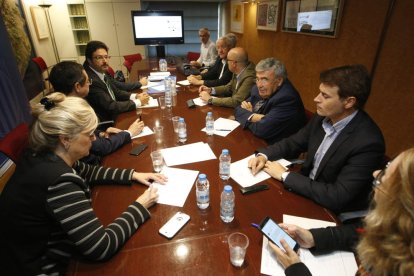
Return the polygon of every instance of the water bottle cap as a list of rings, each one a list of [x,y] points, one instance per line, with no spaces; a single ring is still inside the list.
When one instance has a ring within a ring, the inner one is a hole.
[[[208,112],[207,114],[208,116],[212,116],[212,112]]]
[[[226,192],[231,192],[232,190],[232,186],[228,185],[225,185],[224,190]]]
[[[225,155],[229,154],[229,150],[227,149],[223,149],[222,152],[222,154],[227,154]]]
[[[179,121],[180,122],[184,122],[184,118],[181,118],[180,116]]]
[[[206,174],[199,174],[199,180],[205,180],[206,178]]]

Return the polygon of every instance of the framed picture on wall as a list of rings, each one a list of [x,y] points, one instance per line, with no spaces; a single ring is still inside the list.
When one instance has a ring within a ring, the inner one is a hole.
[[[244,12],[243,3],[237,0],[232,0],[231,3],[231,17],[230,28],[231,32],[242,33],[243,33]]]
[[[48,38],[49,37],[49,33],[47,19],[44,11],[41,7],[37,6],[31,6],[30,8],[33,24],[35,28],[36,33],[39,40]]]
[[[275,0],[277,1],[269,1],[259,2],[257,5],[257,29],[262,30],[276,31],[277,29],[278,20],[279,6],[279,0]]]
[[[343,7],[345,0],[283,0],[282,18],[282,31],[294,33],[307,34],[331,37],[336,37],[338,34],[339,24]]]

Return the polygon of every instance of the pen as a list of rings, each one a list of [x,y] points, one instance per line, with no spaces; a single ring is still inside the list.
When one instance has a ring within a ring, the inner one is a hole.
[[[229,129],[215,129],[218,131],[232,131]]]
[[[251,223],[251,226],[256,227],[254,228],[260,229],[260,226],[259,225],[255,223]]]

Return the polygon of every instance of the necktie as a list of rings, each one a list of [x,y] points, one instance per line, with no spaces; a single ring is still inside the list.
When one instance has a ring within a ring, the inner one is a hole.
[[[116,100],[115,96],[112,90],[109,82],[107,76],[104,76],[104,81],[107,87],[109,93],[111,97],[114,101]]]
[[[253,109],[253,112],[256,113],[260,114],[262,106],[263,106],[266,101],[267,100],[261,99],[263,100],[259,100],[255,105]]]

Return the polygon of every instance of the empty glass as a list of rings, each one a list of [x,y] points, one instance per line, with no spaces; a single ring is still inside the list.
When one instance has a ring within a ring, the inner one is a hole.
[[[230,260],[232,264],[233,265],[237,267],[241,267],[244,261],[246,250],[249,244],[249,240],[247,236],[244,234],[239,232],[235,232],[235,233],[230,234],[228,238],[228,242],[230,253]]]
[[[161,171],[163,167],[164,161],[163,163],[163,158],[162,154],[160,150],[155,151],[151,152],[150,156],[151,156],[153,167],[154,171],[157,173],[161,172]]]

